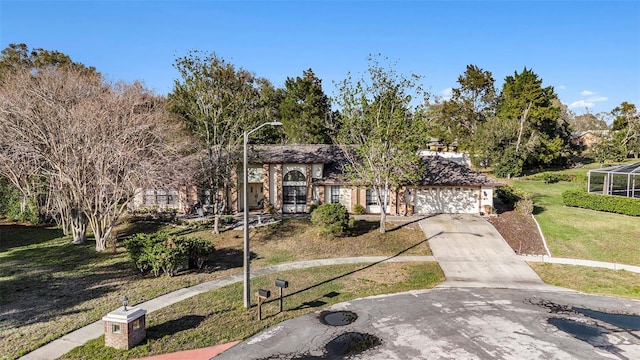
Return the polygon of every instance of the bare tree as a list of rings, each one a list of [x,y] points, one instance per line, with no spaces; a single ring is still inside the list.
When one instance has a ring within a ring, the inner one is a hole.
[[[426,137],[424,119],[421,115],[421,107],[426,96],[417,82],[420,78],[414,75],[409,77],[399,74],[391,66],[386,70],[376,58],[370,58],[368,72],[360,80],[354,81],[349,77],[339,84],[339,95],[337,100],[343,114],[342,123],[336,142],[340,144],[349,163],[345,170],[350,181],[367,186],[380,208],[380,233],[386,232],[386,213],[391,191],[411,180],[416,180],[419,175],[419,158],[417,154],[417,145]],[[417,106],[411,102],[415,97]]]
[[[75,243],[85,240],[87,223],[93,232],[96,242],[96,250],[103,251],[113,227],[139,188],[169,186],[179,171],[178,140],[179,129],[170,121],[163,102],[156,98],[140,84],[108,84],[97,74],[75,69],[42,68],[36,71],[30,70],[20,71],[4,76],[0,88],[0,125],[7,135],[0,142],[2,153],[20,152],[28,158],[39,159],[41,172],[37,174],[45,178],[51,195],[50,209],[60,217],[63,226],[71,225]]]
[[[190,130],[199,140],[200,152],[202,156],[199,162],[201,164],[200,175],[206,188],[210,191],[208,200],[213,207],[214,219],[214,233],[218,233],[218,220],[220,214],[229,210],[226,195],[234,185],[231,174],[239,166],[243,131],[251,129],[257,122],[262,110],[260,93],[261,79],[256,79],[253,74],[243,69],[237,69],[231,64],[213,54],[202,56],[196,50],[176,60],[175,67],[180,72],[182,79],[176,80],[173,92],[169,95],[170,109],[184,120]]]

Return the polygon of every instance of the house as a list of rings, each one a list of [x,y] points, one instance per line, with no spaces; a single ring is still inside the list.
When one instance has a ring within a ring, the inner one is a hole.
[[[366,213],[380,213],[382,209],[376,203],[376,194],[372,190],[343,180],[343,168],[347,161],[340,147],[335,145],[262,145],[252,147],[248,172],[248,204],[250,210],[264,209],[271,204],[276,211],[284,213],[306,213],[312,204],[342,203],[351,213],[358,204],[364,208]],[[423,171],[421,178],[413,184],[406,184],[387,193],[388,203],[386,213],[393,215],[404,215],[438,213],[487,213],[493,206],[493,189],[501,184],[465,166],[439,156],[422,156]],[[228,193],[228,201],[233,211],[242,211],[242,193],[237,190],[243,188],[240,177],[236,176],[237,186]]]
[[[608,138],[610,134],[610,130],[586,130],[588,131],[576,132],[572,133],[572,144],[586,149],[590,148],[594,145],[599,143]]]

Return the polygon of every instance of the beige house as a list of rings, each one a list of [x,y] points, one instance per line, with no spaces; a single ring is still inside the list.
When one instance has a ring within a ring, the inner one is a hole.
[[[376,195],[372,190],[345,181],[342,176],[346,160],[340,147],[333,145],[264,145],[253,147],[248,174],[248,202],[250,210],[259,210],[271,205],[280,213],[306,213],[311,204],[342,203],[351,213],[357,204],[362,206],[366,213],[378,214],[383,210],[375,203]],[[493,197],[494,187],[502,185],[465,166],[439,156],[422,156],[423,172],[422,177],[415,184],[406,184],[387,193],[389,207],[384,211],[391,215],[401,215],[443,213],[469,213],[484,214],[493,207]],[[236,212],[242,211],[242,193],[237,191],[243,187],[240,179],[237,185],[230,193],[228,200],[232,210]]]

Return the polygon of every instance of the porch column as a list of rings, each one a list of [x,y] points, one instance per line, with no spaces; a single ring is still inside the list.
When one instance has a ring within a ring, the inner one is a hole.
[[[275,172],[276,184],[273,185],[277,188],[276,194],[276,198],[274,202],[274,209],[281,212],[283,203],[282,205],[283,198],[282,200],[283,188],[283,168],[282,164],[276,164],[275,167]]]
[[[269,164],[263,164],[263,180],[262,178],[263,187],[262,185],[263,191],[263,209],[266,209],[270,202],[270,175],[269,171],[270,167]]]

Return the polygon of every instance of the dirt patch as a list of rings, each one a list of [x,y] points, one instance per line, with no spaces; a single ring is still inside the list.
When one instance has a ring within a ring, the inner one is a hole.
[[[498,216],[489,218],[489,222],[493,225],[518,255],[546,255],[546,251],[541,237],[535,222],[530,215],[526,215],[509,208],[498,208]]]

